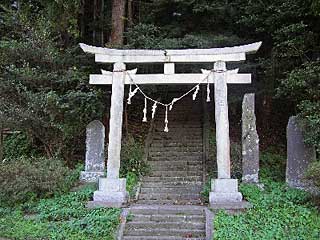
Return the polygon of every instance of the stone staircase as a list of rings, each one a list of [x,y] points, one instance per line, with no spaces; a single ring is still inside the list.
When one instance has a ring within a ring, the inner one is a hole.
[[[168,115],[169,123],[169,133],[164,133],[164,111],[157,112],[154,127],[153,137],[149,149],[148,163],[150,167],[150,174],[142,179],[141,187],[138,200],[136,204],[130,207],[130,212],[132,219],[129,218],[125,228],[123,239],[160,240],[180,240],[184,239],[193,240],[197,239],[199,240],[206,239],[205,224],[205,212],[201,200],[201,193],[203,182],[203,150],[202,127],[202,104],[201,99],[194,101],[188,96],[180,102],[176,103]]]
[[[203,170],[202,158],[203,158],[201,101],[199,100],[194,102],[189,98],[185,98],[182,102],[178,102],[168,114],[169,124],[169,133],[163,132],[164,126],[164,111],[159,113],[156,117],[153,138],[149,150],[148,163],[150,167],[150,174],[143,179],[138,203],[143,204],[201,204],[200,196],[200,192],[202,188]]]
[[[132,219],[126,223],[123,240],[205,240],[205,212],[204,207],[199,206],[173,205],[136,205],[129,208],[132,215]]]

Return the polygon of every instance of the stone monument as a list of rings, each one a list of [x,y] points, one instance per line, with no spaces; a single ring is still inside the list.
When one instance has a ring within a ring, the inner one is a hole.
[[[305,144],[304,139],[303,132],[299,124],[298,118],[295,116],[289,118],[287,129],[287,158],[286,177],[286,181],[290,187],[298,188],[302,189],[310,187],[311,184],[304,180],[304,175],[308,167],[311,162],[316,160],[316,152],[314,147],[309,145]]]
[[[104,146],[105,142],[105,128],[103,124],[98,120],[94,120],[87,125],[86,132],[86,150],[85,167],[85,171],[81,171],[80,180],[86,182],[96,182],[100,176],[104,176],[105,166]]]
[[[255,106],[255,93],[245,94],[243,99],[242,108],[242,181],[246,183],[252,183],[256,184],[259,183],[259,137],[257,133],[256,127]]]

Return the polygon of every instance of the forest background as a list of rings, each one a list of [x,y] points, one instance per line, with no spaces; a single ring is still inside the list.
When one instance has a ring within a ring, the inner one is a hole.
[[[16,239],[112,239],[120,220],[120,209],[88,209],[84,206],[91,198],[96,186],[77,187],[80,172],[84,165],[86,125],[93,120],[101,120],[108,130],[108,124],[111,90],[110,86],[93,86],[88,83],[88,74],[99,73],[101,68],[111,70],[113,66],[94,63],[94,56],[83,53],[79,46],[80,42],[92,45],[113,48],[169,49],[225,47],[263,41],[262,48],[245,62],[239,65],[241,72],[253,73],[253,83],[249,86],[228,86],[232,163],[239,170],[235,177],[241,177],[241,104],[243,93],[252,92],[256,93],[256,112],[261,154],[260,161],[260,176],[265,190],[241,183],[240,189],[246,199],[255,206],[242,215],[228,216],[222,212],[215,216],[215,239],[319,239],[319,199],[310,197],[306,192],[289,189],[285,183],[286,147],[286,126],[290,116],[298,115],[305,134],[305,141],[316,147],[318,159],[310,168],[308,176],[320,187],[320,0],[314,0],[156,0],[0,0],[0,237]],[[121,176],[127,178],[127,189],[132,195],[140,176],[149,171],[143,160],[143,144],[149,125],[141,123],[143,98],[136,95],[130,109],[125,102],[124,126],[121,156]],[[143,87],[154,98],[165,97],[166,87]],[[138,72],[162,72],[162,66],[151,64],[129,67],[138,67]],[[201,65],[182,65],[175,70],[199,72]],[[215,141],[212,127],[210,140],[211,158],[215,159],[214,151]],[[207,199],[210,188],[209,181],[205,184],[202,194]]]
[[[86,125],[92,120],[99,119],[107,126],[111,91],[110,87],[96,87],[88,84],[88,74],[100,71],[101,65],[94,63],[93,56],[85,55],[79,47],[79,42],[99,46],[118,48],[166,49],[173,48],[209,48],[239,45],[263,40],[262,49],[245,63],[239,71],[254,73],[253,89],[257,97],[257,118],[262,150],[271,146],[285,153],[286,127],[289,116],[298,115],[305,132],[307,143],[314,145],[319,153],[320,147],[320,15],[320,0],[271,0],[261,1],[239,0],[218,0],[214,1],[174,0],[121,0],[112,2],[111,0],[74,0],[16,1],[0,0],[0,131],[2,135],[8,130],[19,133],[7,137],[0,145],[0,159],[18,158],[23,155],[60,159],[69,167],[73,168],[79,163],[83,164]],[[154,71],[157,66],[143,66],[142,71]],[[231,110],[240,120],[242,111],[233,110],[231,105]],[[238,121],[230,127],[241,129]],[[158,89],[154,87],[146,90],[154,93]]]

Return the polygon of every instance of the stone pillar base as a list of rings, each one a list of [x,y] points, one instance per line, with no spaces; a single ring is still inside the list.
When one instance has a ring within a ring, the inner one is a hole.
[[[99,178],[99,190],[94,192],[93,200],[94,201],[88,204],[93,207],[96,205],[97,206],[114,207],[120,207],[124,205],[128,202],[129,195],[127,191],[126,190],[126,179],[115,179],[103,178]]]
[[[98,182],[99,177],[102,177],[106,174],[102,171],[103,172],[99,172],[101,171],[97,172],[81,171],[80,176],[80,181],[85,182]]]
[[[254,184],[258,184],[259,182],[259,177],[258,173],[254,174],[248,174],[243,176],[242,178],[242,182],[245,183]]]
[[[211,191],[213,192],[210,192],[209,199],[210,205],[214,205],[224,203],[237,203],[242,201],[242,195],[238,190],[238,180],[236,179],[213,179],[211,183]]]

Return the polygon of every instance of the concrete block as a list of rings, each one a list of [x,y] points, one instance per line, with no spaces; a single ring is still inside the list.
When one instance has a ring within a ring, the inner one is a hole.
[[[109,203],[126,203],[128,200],[128,196],[129,196],[127,192],[109,192],[95,191],[93,197],[94,201]]]
[[[212,205],[219,203],[224,203],[237,202],[241,202],[243,198],[241,193],[239,192],[226,193],[220,192],[210,192],[209,197],[209,201],[211,206]]]
[[[213,179],[211,183],[211,188],[212,192],[233,193],[236,192],[238,192],[238,180],[236,179]]]
[[[117,207],[122,206],[128,202],[129,196],[128,192],[126,190],[126,179],[117,179],[103,178],[99,178],[99,190],[94,192],[93,200],[94,201],[88,205],[96,206],[94,205],[102,206]]]
[[[106,192],[125,192],[126,190],[126,179],[121,179],[117,178],[117,179],[104,178],[100,178],[99,181],[99,191]]]
[[[214,205],[218,203],[224,204],[225,203],[232,203],[241,202],[242,200],[242,195],[238,190],[238,180],[236,179],[213,179],[212,182],[211,190],[212,190],[209,195],[209,199],[210,205]]]

